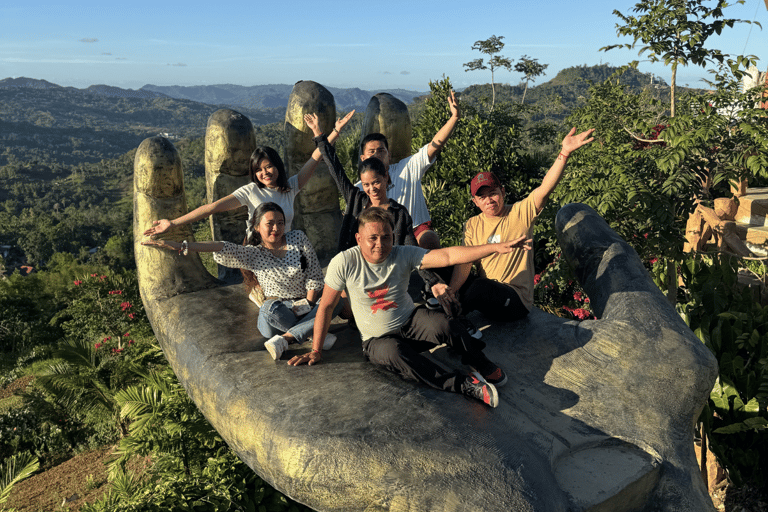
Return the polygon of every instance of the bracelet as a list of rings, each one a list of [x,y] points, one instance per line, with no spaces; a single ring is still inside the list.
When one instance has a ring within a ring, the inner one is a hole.
[[[313,348],[311,351],[311,353],[321,353],[321,350],[315,349]]]
[[[567,155],[562,152],[561,153],[560,151],[559,156],[563,156],[566,159],[568,159],[569,155]]]
[[[179,250],[179,254],[183,254],[185,256],[189,255],[188,254],[188,244],[187,240],[184,240],[182,243],[181,247]]]
[[[338,129],[334,127],[333,131],[332,129],[332,134],[334,131],[337,132],[340,136],[340,131]]]

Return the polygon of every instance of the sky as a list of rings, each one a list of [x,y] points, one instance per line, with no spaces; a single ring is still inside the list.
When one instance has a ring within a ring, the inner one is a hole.
[[[640,71],[654,73],[670,83],[670,69],[637,54],[637,50],[598,51],[603,46],[632,42],[628,37],[617,38],[615,9],[629,16],[637,0],[527,1],[523,2],[468,0],[362,2],[342,0],[324,2],[297,0],[232,0],[216,2],[137,0],[131,2],[7,0],[0,3],[0,78],[23,76],[81,88],[101,83],[135,90],[145,85],[292,84],[300,80],[312,80],[329,87],[356,87],[373,91],[399,88],[427,92],[429,81],[449,77],[455,89],[490,82],[490,71],[465,71],[463,64],[483,56],[471,45],[492,35],[503,36],[505,46],[499,54],[516,61],[524,54],[548,66],[543,77],[536,79],[536,84],[552,79],[561,69],[581,65],[611,64],[616,66],[640,59]],[[724,10],[727,17],[759,22],[766,28],[740,23],[706,45],[729,53],[754,55],[764,59],[757,64],[764,71],[768,65],[768,11],[763,0],[748,0],[742,5],[733,5]],[[703,68],[692,66],[678,69],[678,84],[704,87],[701,79],[710,76]],[[520,73],[496,70],[495,83],[519,84],[522,77]]]

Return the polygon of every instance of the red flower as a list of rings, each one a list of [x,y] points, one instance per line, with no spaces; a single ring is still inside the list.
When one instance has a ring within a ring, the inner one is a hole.
[[[128,316],[132,321],[135,317],[134,313],[130,313],[129,315],[128,313]]]
[[[654,257],[649,260],[649,263],[652,265],[658,262],[658,258],[656,257]]]
[[[78,286],[82,284],[82,281],[80,280],[76,280],[72,283],[74,283],[74,285]]]
[[[99,275],[95,273],[92,274],[90,274],[90,277],[96,277]]]
[[[578,308],[572,311],[572,313],[580,319],[585,319],[589,318],[590,314],[589,311],[586,310],[582,308]]]
[[[109,291],[108,294],[113,295],[121,295],[123,293],[122,290],[112,290],[114,291]]]
[[[582,301],[583,297],[583,294],[580,292],[575,292],[573,296],[574,300],[578,301]]]
[[[585,304],[589,304],[590,303],[590,299],[587,297],[585,297],[584,302]]]
[[[648,239],[649,235],[648,233],[645,233],[644,236],[645,239]]]
[[[131,308],[132,307],[130,303],[128,302],[122,302],[121,305],[122,311],[126,311],[126,310]]]
[[[97,351],[102,345],[102,343],[95,343],[95,345],[94,346]]]
[[[540,283],[541,279],[541,275],[540,274],[536,274],[534,277],[534,283],[535,285]]]
[[[130,333],[125,333],[124,332],[123,337],[126,337],[130,336]]]
[[[132,340],[128,340],[128,344],[134,344],[134,340],[130,339]]]
[[[101,280],[103,280],[108,276],[104,275],[101,275],[103,276],[99,276],[100,281]]]

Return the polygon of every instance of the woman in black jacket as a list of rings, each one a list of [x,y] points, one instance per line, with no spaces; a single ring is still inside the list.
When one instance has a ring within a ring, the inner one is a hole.
[[[414,235],[412,218],[405,207],[387,196],[387,189],[392,186],[387,170],[379,159],[372,157],[361,162],[358,167],[359,177],[362,184],[363,192],[351,183],[336,155],[334,146],[329,143],[326,136],[319,130],[317,114],[307,114],[303,118],[315,135],[314,140],[336,184],[346,203],[346,208],[343,216],[337,249],[340,252],[356,245],[355,235],[358,226],[357,218],[367,207],[376,206],[387,210],[394,216],[393,245],[418,245]],[[444,281],[433,271],[422,270],[418,272],[429,288]]]

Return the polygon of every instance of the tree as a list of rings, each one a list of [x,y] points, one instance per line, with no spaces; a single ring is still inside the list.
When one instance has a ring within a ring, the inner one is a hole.
[[[626,16],[617,10],[612,12],[625,23],[616,25],[617,36],[631,36],[635,40],[630,44],[609,45],[600,49],[604,51],[619,48],[633,49],[640,41],[643,45],[639,52],[640,55],[647,52],[651,62],[663,61],[665,65],[671,65],[671,117],[675,116],[676,73],[679,64],[686,66],[690,63],[704,67],[709,63],[729,63],[735,72],[740,64],[746,68],[750,63],[754,64],[754,57],[738,57],[735,61],[717,49],[709,49],[704,46],[708,38],[714,34],[720,35],[724,27],[732,27],[737,23],[752,23],[745,20],[723,18],[723,9],[729,5],[726,0],[718,0],[713,8],[709,6],[712,0],[643,0],[636,4],[633,10],[638,16]],[[738,4],[743,4],[745,0],[737,0]]]
[[[528,57],[527,55],[523,55],[518,63],[515,64],[514,69],[516,71],[524,74],[525,82],[525,87],[523,97],[520,104],[523,104],[525,99],[529,82],[535,81],[535,78],[542,75],[549,64],[542,64],[538,62],[538,59]]]
[[[480,40],[475,42],[472,47],[473,50],[477,50],[489,56],[489,58],[486,64],[483,58],[476,59],[467,63],[463,64],[465,71],[483,70],[490,69],[491,73],[492,99],[491,110],[493,110],[495,102],[495,94],[494,71],[498,68],[503,68],[508,71],[512,71],[512,63],[510,59],[496,54],[504,48],[504,44],[501,40],[505,37],[493,35],[486,40]]]

